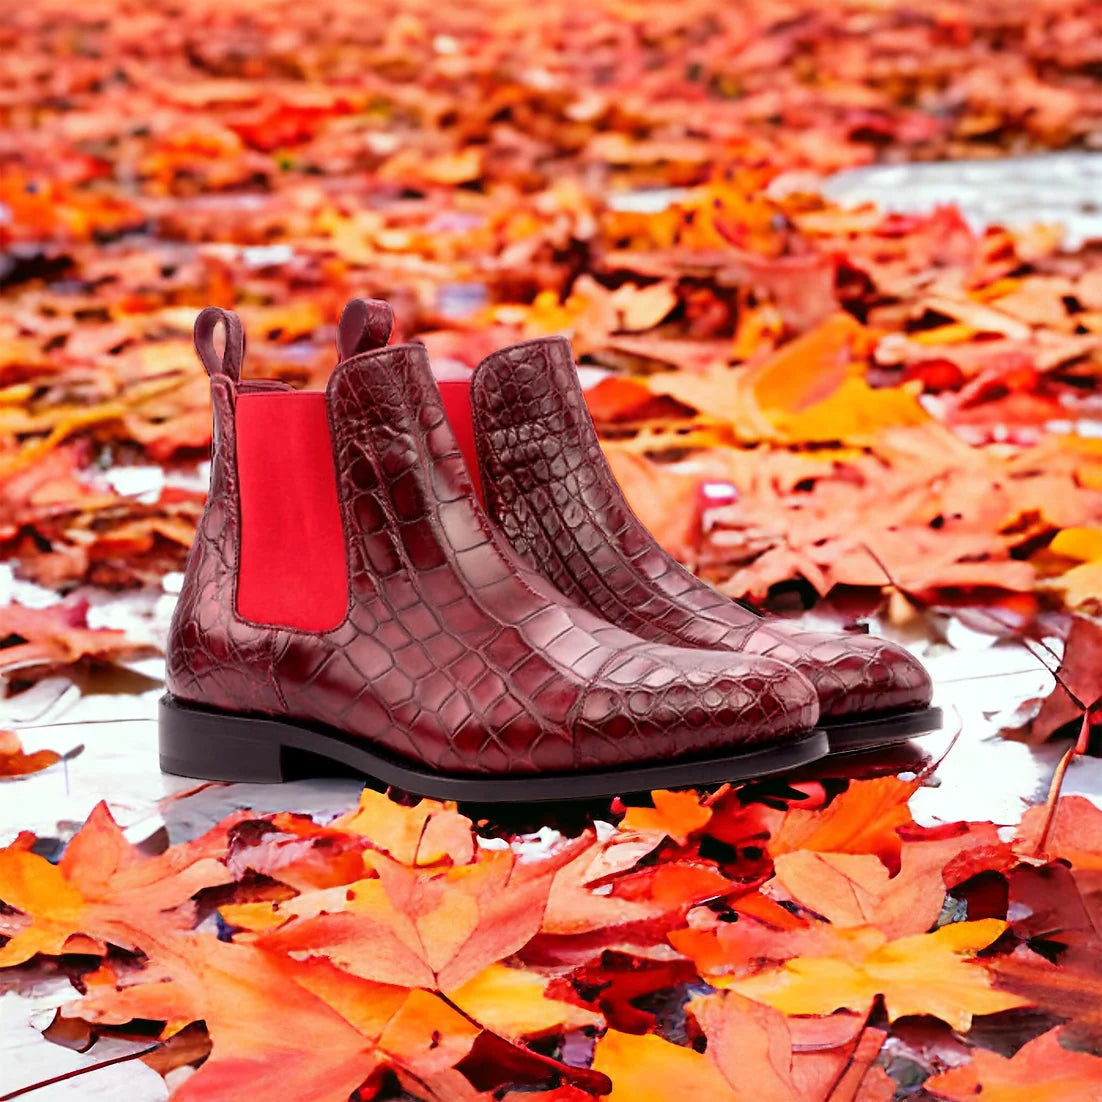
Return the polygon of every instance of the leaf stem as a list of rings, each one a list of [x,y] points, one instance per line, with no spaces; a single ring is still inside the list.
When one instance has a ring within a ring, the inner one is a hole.
[[[12,1092],[0,1096],[0,1102],[7,1102],[37,1090],[121,1063],[138,1059],[160,1048],[162,1044],[158,1043],[147,1048],[76,1069],[20,1088]]]
[[[1085,752],[1090,736],[1090,713],[1084,711],[1079,738],[1076,743],[1065,752],[1057,766],[1052,779],[1046,803],[1046,815],[1044,825],[1035,848],[1035,856],[1040,857],[1046,855],[1048,842],[1057,815],[1060,794],[1065,775],[1073,758]]]

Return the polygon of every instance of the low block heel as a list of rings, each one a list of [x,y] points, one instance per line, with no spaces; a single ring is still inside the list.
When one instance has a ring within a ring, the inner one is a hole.
[[[283,760],[283,743],[279,736],[280,723],[248,717],[239,717],[180,706],[171,696],[165,696],[159,703],[159,748],[161,770],[167,773],[198,779],[233,782],[278,783],[284,781]]]

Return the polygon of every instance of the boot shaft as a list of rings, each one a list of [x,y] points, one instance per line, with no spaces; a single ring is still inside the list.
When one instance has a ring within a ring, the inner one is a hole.
[[[452,629],[485,641],[503,624],[519,624],[545,611],[554,591],[538,577],[517,590],[515,557],[495,535],[474,498],[471,481],[432,378],[423,346],[374,347],[342,361],[324,392],[300,392],[278,384],[242,382],[239,374],[243,348],[234,349],[232,327],[223,358],[197,337],[200,355],[211,376],[213,431],[210,492],[185,573],[185,582],[170,631],[168,678],[170,691],[188,693],[197,676],[225,676],[228,656],[244,650],[254,664],[277,652],[286,634],[339,637],[361,630],[375,632],[397,647],[406,637],[393,623],[396,611],[416,621],[424,638]],[[463,607],[473,588],[479,592],[480,618]],[[432,619],[414,607],[438,610]]]

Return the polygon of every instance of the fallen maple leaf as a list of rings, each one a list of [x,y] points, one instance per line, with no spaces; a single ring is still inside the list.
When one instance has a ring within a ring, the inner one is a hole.
[[[125,632],[112,629],[92,629],[87,626],[88,601],[70,601],[38,609],[27,608],[15,603],[0,607],[0,674],[18,674],[21,679],[37,678],[81,662],[114,662],[151,653],[153,648],[129,638]]]
[[[426,991],[412,990],[378,1038],[379,1048],[386,1056],[388,1064],[397,1071],[400,1083],[416,1096],[458,1102],[474,1102],[479,1094],[456,1067],[469,1053],[483,1030],[435,995]]]
[[[303,893],[350,883],[365,876],[363,857],[365,843],[359,836],[331,828],[321,830],[309,816],[282,813],[260,820],[246,820],[236,824],[228,833],[229,845],[225,863],[236,879],[242,879],[248,871],[268,877]]]
[[[712,813],[710,808],[702,805],[698,794],[692,791],[672,792],[659,790],[652,793],[653,808],[639,807],[630,807],[621,822],[621,829],[626,831],[655,832],[665,834],[680,845],[685,845],[691,835],[701,830],[708,824]]]
[[[695,998],[687,1004],[687,1012],[699,1025],[707,1039],[706,1054],[739,1097],[750,1093],[761,1102],[794,1102],[802,1096],[793,1075],[792,1037],[784,1015],[763,1003],[753,1001],[731,992]]]
[[[592,1066],[612,1079],[613,1090],[602,1098],[607,1102],[668,1102],[672,1096],[693,1096],[713,1102],[737,1102],[746,1096],[730,1084],[715,1063],[703,1054],[652,1035],[637,1036],[609,1030],[597,1044]]]
[[[1078,614],[1072,620],[1061,661],[1055,672],[1057,682],[1030,725],[1030,742],[1036,745],[1046,741],[1053,733],[1069,724],[1082,718],[1084,709],[1090,710],[1102,697],[1102,624]]]
[[[627,1033],[652,1032],[659,1024],[660,1010],[651,1011],[640,1006],[667,989],[694,982],[696,972],[689,961],[648,961],[630,954],[610,951],[602,954],[591,963],[573,970],[569,975],[552,980],[547,989],[548,996],[592,1004],[602,1013],[610,1028]]]
[[[825,1014],[843,1007],[857,1009],[868,1006],[875,997],[883,996],[890,1020],[909,1014],[932,1014],[958,1030],[968,1030],[973,1014],[988,1014],[1030,1004],[1026,999],[993,989],[990,976],[979,963],[966,959],[995,941],[1007,927],[1004,922],[990,919],[947,925],[932,933],[909,936],[891,941],[874,928],[862,927],[839,932],[841,951],[833,957],[799,957],[788,961],[781,967],[750,978],[732,980],[724,986],[790,1014]]]
[[[1059,1042],[1060,1029],[1054,1029],[1026,1043],[1010,1058],[977,1047],[970,1063],[950,1069],[927,1080],[924,1089],[937,1097],[965,1102],[980,1096],[986,1102],[1030,1102],[1041,1097],[1046,1102],[1085,1102],[1102,1096],[1102,1058],[1064,1048]]]
[[[459,867],[427,870],[406,868],[381,853],[367,855],[379,878],[364,882],[348,902],[346,911],[293,920],[277,931],[259,936],[259,943],[270,950],[302,956],[325,956],[349,972],[378,982],[451,991],[462,986],[489,965],[501,961],[523,947],[540,928],[552,878],[590,840],[586,839],[543,861],[520,862],[511,851],[480,850],[476,863]]]
[[[368,874],[357,880],[349,880],[324,888],[302,891],[290,897],[224,904],[218,909],[223,919],[230,927],[249,933],[262,933],[279,929],[292,920],[311,918],[326,913],[340,913],[363,892],[375,878],[371,870],[363,870]]]
[[[711,866],[693,858],[640,865],[661,843],[663,835],[652,833],[617,835],[593,850],[583,849],[554,876],[541,932],[525,949],[525,959],[535,963],[583,964],[602,949],[633,952],[641,956],[665,953],[662,943],[666,931],[681,925],[689,906],[729,893],[733,884]]]
[[[1060,953],[1057,964],[1023,947],[1012,954],[990,961],[990,969],[999,987],[1067,1020],[1069,1038],[1096,1048],[1102,1045],[1102,956],[1099,937],[1084,939],[1074,936],[1067,938],[1074,944]]]
[[[379,1060],[374,1042],[294,978],[297,964],[252,946],[230,945],[202,935],[181,934],[172,939],[145,942],[155,953],[155,974],[150,981],[96,992],[66,1008],[66,1014],[96,1023],[122,1024],[134,1019],[165,1021],[173,1032],[189,1022],[204,1020],[213,1042],[212,1056],[173,1093],[173,1102],[252,1102],[260,1091],[310,1102],[327,1102],[348,1097],[371,1073]],[[369,1003],[377,986],[348,978],[357,998]]]
[[[155,857],[146,857],[129,844],[102,801],[70,843],[57,866],[16,843],[0,851],[0,899],[24,917],[4,931],[5,920],[0,915],[0,930],[9,934],[10,940],[0,948],[0,967],[21,963],[37,954],[56,955],[66,952],[104,953],[107,943],[138,950],[155,931],[187,925],[189,918],[177,910],[202,889],[229,882],[233,877],[219,858],[225,854],[224,824],[207,835]]]
[[[25,776],[48,768],[61,760],[61,756],[52,750],[40,750],[28,754],[24,752],[21,740],[14,732],[0,730],[0,778]]]
[[[799,850],[816,851],[837,854],[876,854],[891,871],[898,867],[902,845],[898,830],[912,822],[907,803],[918,787],[919,782],[888,777],[855,782],[823,810],[805,811],[795,808],[786,813],[768,844],[769,851],[774,857]]]
[[[798,852],[780,855],[775,859],[776,881],[789,897],[839,927],[875,926],[891,939],[928,931],[938,919],[944,903],[945,891],[940,874],[946,859],[940,854],[924,861],[920,843],[902,848],[900,872],[893,879],[878,857],[853,854]]]
[[[794,1045],[793,1033],[783,1014],[767,1006],[729,992],[691,1000],[687,1008],[708,1039],[704,1055],[649,1034],[640,1036],[608,1031],[595,1048],[594,1067],[608,1075],[614,1085],[607,1102],[663,1102],[682,1093],[696,1092],[709,1102],[734,1102],[751,1097],[767,1102],[798,1102],[807,1098],[849,1100],[875,1096],[858,1092],[886,1036],[880,1031],[864,1029],[863,1019],[843,1016],[812,1024],[799,1053]]]
[[[1010,846],[1001,840],[992,824],[959,824],[929,829],[903,826],[898,874],[891,876],[879,858],[868,855],[800,851],[776,856],[775,881],[768,889],[775,896],[781,889],[788,897],[839,927],[873,925],[892,938],[924,932],[934,926],[944,906],[945,892],[979,872],[1007,870],[1016,861]]]
[[[916,400],[917,388],[872,389],[865,380],[863,362],[871,336],[848,314],[835,314],[761,362],[736,373],[720,365],[704,373],[677,372],[653,376],[647,381],[654,392],[667,395],[719,421],[729,423],[738,439],[784,442],[840,442],[857,445],[875,438],[883,428],[925,424],[930,418]]]
[[[383,794],[366,787],[361,794],[358,810],[335,819],[331,826],[335,829],[363,835],[376,847],[404,865],[428,866],[448,862],[454,865],[462,865],[473,861],[476,845],[472,821],[457,812],[456,805],[423,799],[411,807],[405,807],[389,799]]]
[[[1063,858],[1078,869],[1102,869],[1102,810],[1090,800],[1081,796],[1064,796],[1058,801],[1045,844],[1046,855]],[[1035,855],[1045,827],[1047,812],[1045,807],[1031,807],[1025,812],[1015,834],[1014,845],[1019,853],[1031,857]]]
[[[851,948],[847,932],[828,923],[798,917],[771,900],[765,900],[781,915],[760,913],[764,908],[759,904],[748,911],[742,910],[746,901],[766,898],[751,895],[735,902],[733,908],[737,921],[720,921],[710,914],[705,917],[698,912],[690,912],[691,925],[668,932],[668,940],[676,950],[692,960],[701,974],[715,987],[729,987],[737,978],[754,976],[766,968],[775,967],[794,958],[823,958],[847,954]]]
[[[859,1097],[869,1099],[876,1070],[872,1066],[887,1035],[881,1030],[868,1028],[865,1015],[836,1014],[826,1018],[788,1018],[772,1007],[729,991],[691,999],[687,1006],[688,1015],[699,1024],[707,1040],[706,1053],[743,1098],[749,1093],[762,1102],[793,1102],[805,1099],[842,1102]]]
[[[642,331],[651,329],[663,320],[678,303],[678,298],[672,286],[667,283],[658,283],[644,287],[628,284],[621,285],[610,297],[609,304],[618,316],[618,328],[627,331]]]
[[[602,1016],[578,1006],[547,996],[547,979],[524,969],[493,963],[466,983],[450,992],[450,999],[473,1019],[502,1037],[512,1040],[589,1027],[598,1029],[605,1024]]]

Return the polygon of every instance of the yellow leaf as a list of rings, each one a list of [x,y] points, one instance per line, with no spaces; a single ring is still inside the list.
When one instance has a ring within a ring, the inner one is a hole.
[[[974,327],[961,323],[951,323],[939,327],[910,334],[909,339],[919,345],[940,345],[965,343],[974,339],[977,332]]]
[[[436,995],[423,990],[413,990],[387,1024],[378,1041],[379,1048],[398,1064],[424,1072],[448,1073],[468,1052],[481,1031]]]
[[[1090,562],[1102,559],[1102,528],[1092,527],[1071,527],[1058,532],[1051,542],[1050,550],[1056,554],[1084,562]]]
[[[672,1043],[654,1035],[631,1035],[609,1030],[596,1046],[593,1068],[609,1076],[614,1090],[601,1098],[606,1102],[678,1102],[682,1099],[695,1099],[699,1102],[738,1102],[744,1096],[734,1090],[714,1063],[701,1053]]]
[[[858,345],[868,340],[868,332],[848,314],[836,313],[814,329],[785,345],[761,364],[748,370],[754,398],[765,413],[771,414],[777,411],[795,412],[809,408],[827,397],[844,379],[848,368],[860,354]]]
[[[453,864],[466,864],[474,858],[474,839],[471,821],[458,813],[454,803],[444,803],[426,799],[409,808],[392,801],[384,794],[365,788],[361,794],[357,810],[340,817],[332,824],[336,828],[363,835],[376,847],[386,852],[404,865],[428,866],[448,861]]]
[[[678,300],[672,283],[664,282],[643,287],[628,282],[615,290],[608,301],[617,313],[620,330],[636,332],[648,330],[659,324],[677,304]]]
[[[921,425],[929,421],[929,416],[917,400],[922,385],[903,384],[899,386],[873,389],[863,378],[864,368],[859,364],[827,399],[800,412],[771,411],[771,418],[782,440],[804,443],[839,441],[852,443],[868,440],[884,429]]]
[[[929,934],[914,935],[890,941],[879,931],[868,927],[838,932],[849,944],[850,951],[831,957],[800,957],[786,962],[783,966],[747,979],[733,981],[725,986],[789,1014],[829,1014],[840,1008],[865,1008],[877,995],[883,996],[890,1020],[913,1014],[932,1014],[958,1030],[967,1032],[974,1014],[989,1014],[1029,1004],[1028,1000],[991,988],[991,978],[981,965],[965,958],[993,943],[1006,929],[1006,922],[990,919],[952,924]]]
[[[482,173],[482,157],[479,149],[473,146],[452,154],[443,154],[431,159],[424,167],[423,173],[426,179],[435,183],[450,185],[462,184],[478,179]]]
[[[85,909],[85,901],[80,892],[72,886],[57,867],[38,855],[15,847],[0,850],[0,897],[7,905],[36,918],[33,924],[15,933],[0,950],[0,968],[25,962],[37,953],[52,954],[60,953]]]
[[[231,926],[250,932],[261,933],[276,929],[294,919],[315,917],[323,913],[334,914],[352,908],[363,894],[373,887],[377,891],[377,881],[372,877],[350,883],[302,892],[290,899],[224,905],[218,910],[224,921]]]
[[[739,439],[789,443],[839,442],[863,445],[886,429],[930,424],[931,419],[918,400],[921,384],[909,383],[894,387],[872,388],[864,378],[876,335],[845,313],[838,313],[776,351],[760,363],[733,370],[723,363],[702,370],[663,372],[648,378],[648,385],[655,393],[666,394],[696,409],[701,414],[728,424]]]
[[[874,389],[865,380],[865,362],[875,337],[848,314],[835,314],[801,337],[780,349],[751,373],[750,386],[761,412],[772,424],[779,440],[799,442],[862,441],[884,428],[919,425],[930,419],[916,398],[920,387],[902,386]]]
[[[515,1040],[526,1037],[534,1037],[567,1029],[578,1029],[588,1026],[602,1027],[604,1023],[602,1016],[587,1009],[545,996],[546,978],[520,968],[511,968],[499,963],[489,966],[477,976],[449,994],[450,999],[479,1023],[502,1036]]]

